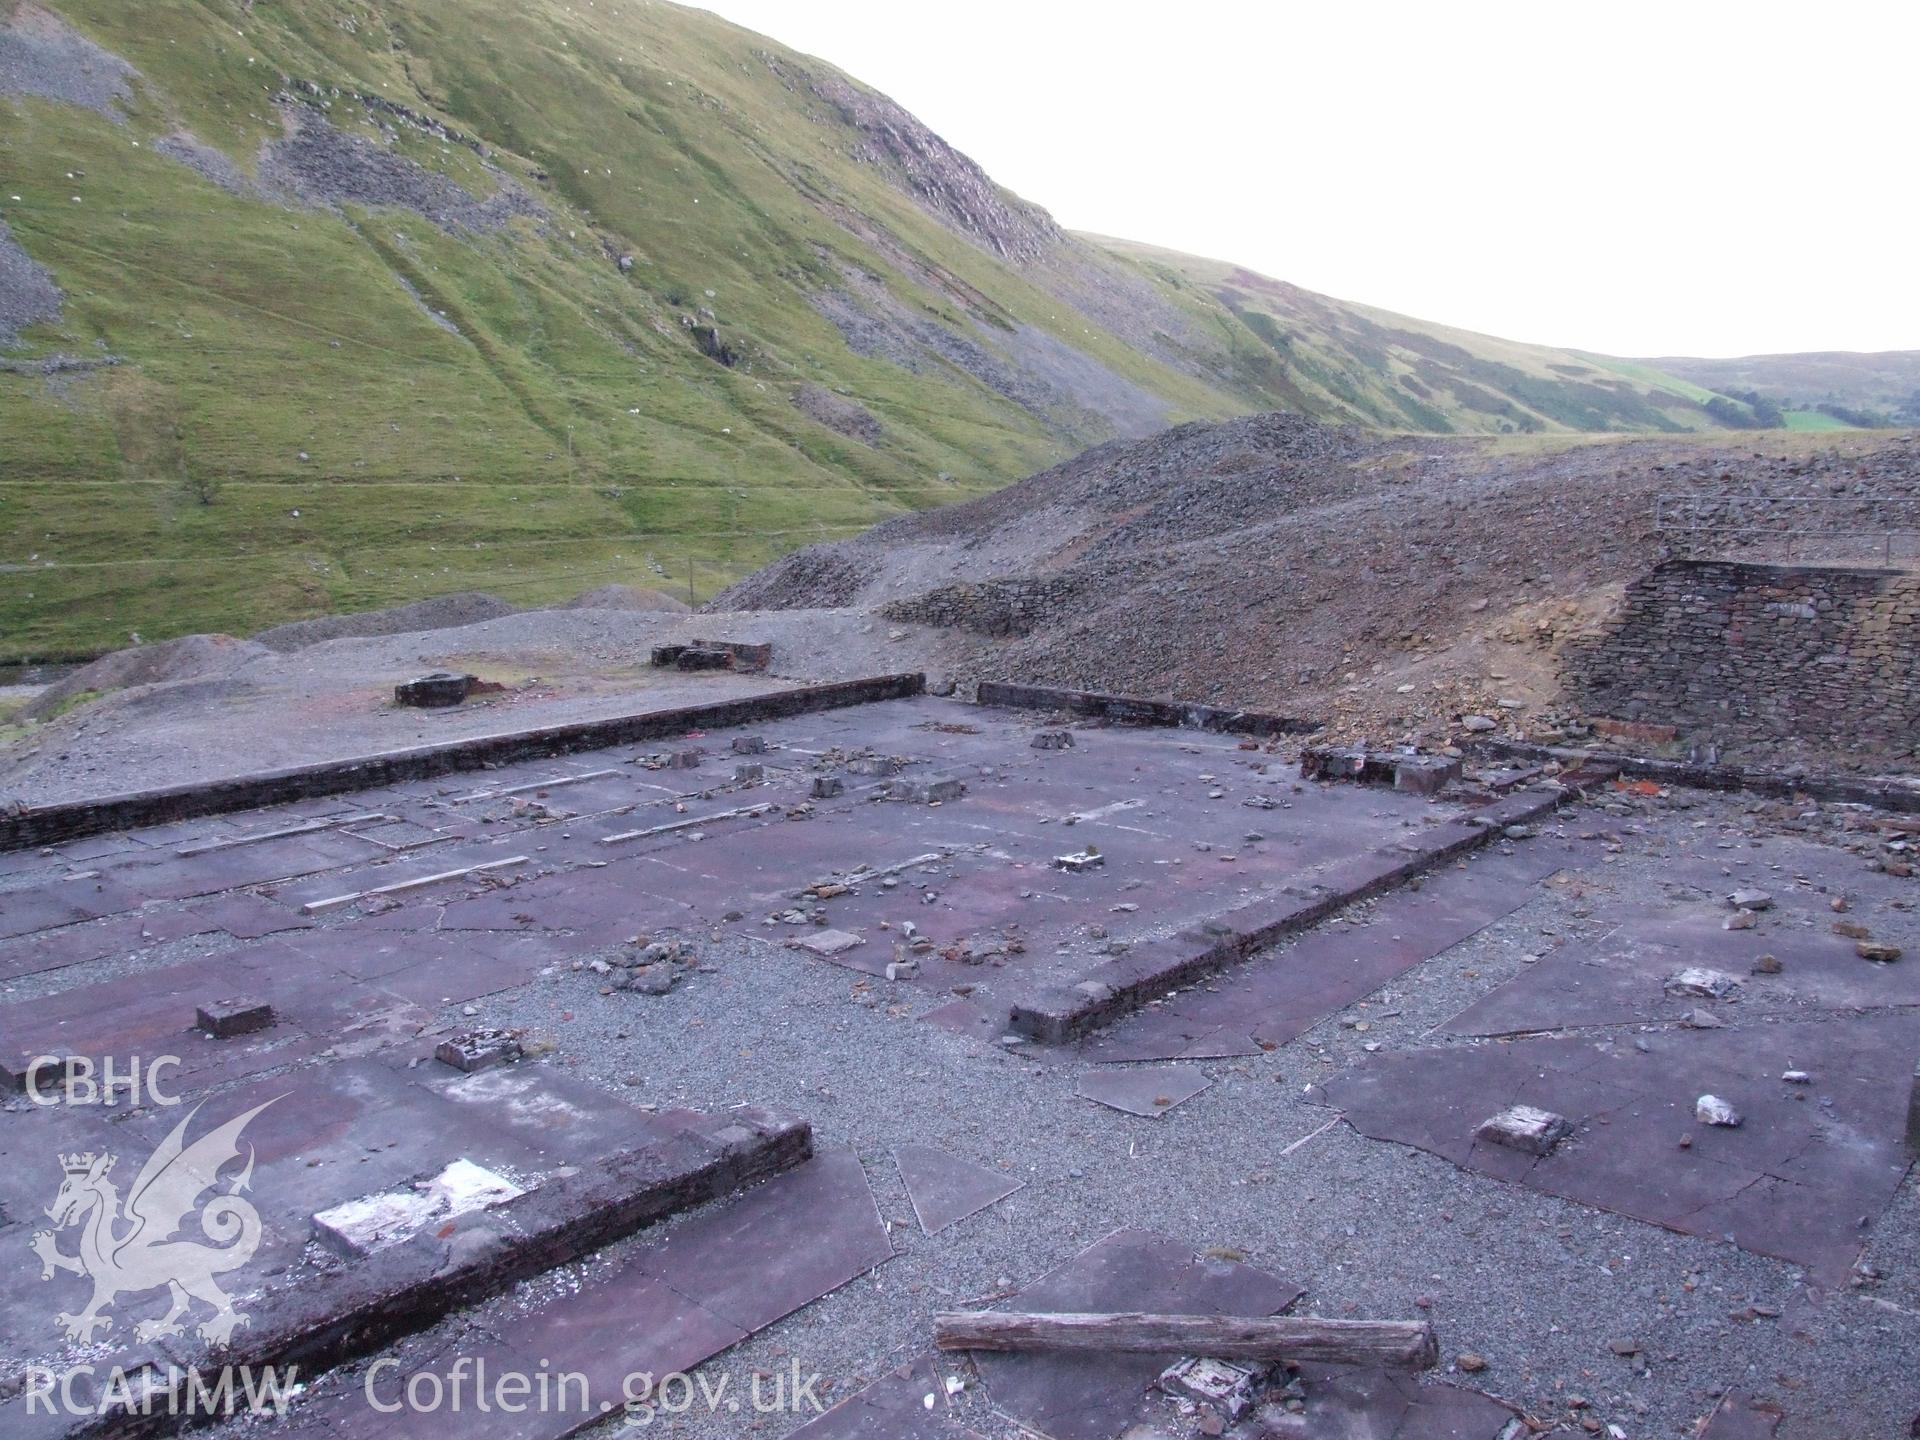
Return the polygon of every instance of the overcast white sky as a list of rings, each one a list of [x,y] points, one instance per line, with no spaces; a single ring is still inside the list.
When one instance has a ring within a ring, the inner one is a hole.
[[[1006,0],[704,0],[705,8],[830,62],[893,96],[1014,191],[1049,208],[1063,224],[1227,259],[1325,293],[1512,338],[1636,356],[1920,348],[1920,109],[1920,3],[1731,4],[1712,0],[1454,3]]]

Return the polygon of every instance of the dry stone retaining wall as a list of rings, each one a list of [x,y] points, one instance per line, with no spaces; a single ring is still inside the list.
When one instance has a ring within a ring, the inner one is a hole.
[[[1569,650],[1565,674],[1569,698],[1592,716],[1675,725],[1688,738],[1739,740],[1796,738],[1874,751],[1906,752],[1920,742],[1920,575],[1891,570],[1676,560],[1661,565],[1629,586],[1621,613],[1608,631]]]

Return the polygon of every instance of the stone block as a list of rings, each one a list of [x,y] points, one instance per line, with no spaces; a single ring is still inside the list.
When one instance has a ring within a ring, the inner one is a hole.
[[[435,1048],[435,1060],[466,1073],[472,1073],[497,1066],[516,1062],[523,1058],[524,1050],[520,1041],[511,1031],[483,1028],[454,1034],[440,1041]]]
[[[922,779],[908,778],[897,778],[888,785],[885,796],[888,800],[909,803],[936,804],[956,800],[966,793],[965,781],[952,777],[931,777]]]
[[[1393,761],[1393,787],[1398,791],[1432,797],[1450,783],[1462,777],[1462,766],[1460,760],[1442,756],[1410,756]]]
[[[394,698],[397,705],[420,708],[442,708],[460,705],[467,699],[476,680],[474,675],[448,672],[435,672],[395,686]]]
[[[1561,1115],[1531,1106],[1515,1105],[1485,1120],[1475,1132],[1477,1139],[1538,1156],[1548,1155],[1572,1130],[1572,1124]]]
[[[195,1027],[216,1038],[226,1038],[256,1032],[270,1027],[275,1021],[274,1011],[269,1003],[246,997],[230,997],[197,1006]]]

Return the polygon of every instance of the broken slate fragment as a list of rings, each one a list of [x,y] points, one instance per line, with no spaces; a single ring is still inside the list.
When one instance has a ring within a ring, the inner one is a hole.
[[[835,929],[823,929],[814,934],[796,939],[790,942],[794,946],[824,958],[833,958],[866,943],[863,937],[852,933]]]
[[[1737,978],[1724,972],[1700,967],[1687,967],[1668,977],[1664,983],[1665,993],[1670,996],[1679,997],[1721,999],[1737,989],[1740,983]]]
[[[1891,963],[1900,959],[1903,953],[1902,947],[1890,943],[1867,940],[1862,940],[1856,943],[1856,954],[1862,959],[1879,963]]]
[[[844,790],[844,780],[838,776],[816,776],[812,782],[811,791],[812,798],[817,799],[833,798],[842,794]]]
[[[1072,733],[1064,730],[1044,730],[1035,733],[1031,742],[1031,748],[1043,750],[1062,750],[1076,747]]]
[[[1211,1082],[1197,1067],[1176,1065],[1149,1069],[1103,1069],[1082,1078],[1076,1092],[1082,1097],[1124,1112],[1149,1118],[1161,1116],[1210,1086]]]
[[[1079,852],[1055,857],[1053,863],[1054,867],[1073,873],[1084,873],[1105,865],[1105,857],[1095,850],[1089,849]]]
[[[1550,1154],[1560,1141],[1572,1132],[1573,1126],[1566,1118],[1552,1112],[1526,1105],[1514,1105],[1483,1122],[1476,1131],[1476,1138],[1538,1156]]]
[[[1695,1117],[1701,1124],[1731,1128],[1740,1126],[1744,1119],[1729,1103],[1717,1096],[1706,1094],[1697,1099],[1695,1107]]]
[[[923,1232],[931,1236],[1021,1190],[1023,1182],[924,1145],[902,1145],[894,1150],[894,1159]]]
[[[1772,908],[1774,901],[1770,893],[1756,888],[1741,888],[1728,895],[1727,903],[1738,910],[1749,911],[1764,911]]]

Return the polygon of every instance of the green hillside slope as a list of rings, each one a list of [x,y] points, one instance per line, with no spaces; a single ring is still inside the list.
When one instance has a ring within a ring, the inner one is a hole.
[[[1642,364],[1502,340],[1327,297],[1231,264],[1105,237],[1090,237],[1115,254],[1132,259],[1168,287],[1192,291],[1217,304],[1272,352],[1272,369],[1263,382],[1290,410],[1392,430],[1504,433],[1561,430],[1683,431],[1714,428],[1701,404],[1710,392]]]
[[[1090,444],[1194,418],[1272,408],[1414,429],[1668,428],[1696,423],[1685,398],[1568,358],[1442,331],[1144,252],[1121,253],[1062,232],[899,109],[836,71],[696,10],[632,0],[0,0],[0,660],[71,655],[203,628],[242,632],[297,616],[480,587],[529,604],[618,580],[708,593],[788,548],[1008,482]]]

